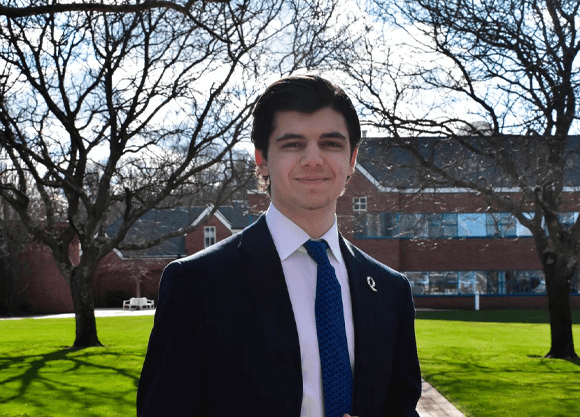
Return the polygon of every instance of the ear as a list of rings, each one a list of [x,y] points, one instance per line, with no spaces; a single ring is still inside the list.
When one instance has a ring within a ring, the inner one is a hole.
[[[356,161],[358,153],[358,145],[354,150],[352,154],[350,163],[349,176],[354,174],[355,171]]]
[[[269,176],[269,171],[267,166],[267,162],[263,155],[262,151],[261,151],[257,149],[255,151],[255,161],[261,175],[264,176]]]

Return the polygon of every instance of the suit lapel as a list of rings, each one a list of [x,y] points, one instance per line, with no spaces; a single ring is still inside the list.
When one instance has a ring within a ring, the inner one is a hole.
[[[377,292],[373,291],[367,280],[367,276],[372,278],[373,270],[369,261],[353,250],[353,246],[340,235],[339,240],[349,279],[349,285],[351,296],[355,342],[355,358],[353,388],[353,415],[363,414],[359,405],[364,404],[365,408],[377,406],[381,399],[377,397],[377,390],[380,386],[378,371],[373,364],[377,364],[377,356],[384,352],[390,336],[388,331],[385,331],[384,322],[390,319],[384,315],[383,295],[379,286],[375,285]]]
[[[302,399],[302,376],[300,350],[298,335],[293,311],[280,260],[266,222],[265,216],[261,216],[255,223],[243,232],[239,249],[248,255],[248,270],[246,276],[255,307],[260,317],[270,352],[277,356],[280,368],[279,373],[288,392],[282,393],[283,396],[296,399],[296,408],[288,406],[289,415],[300,415],[300,411]]]

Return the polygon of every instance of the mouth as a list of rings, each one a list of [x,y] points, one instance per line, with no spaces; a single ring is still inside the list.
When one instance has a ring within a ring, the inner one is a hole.
[[[319,184],[324,182],[328,180],[328,178],[322,177],[317,177],[315,178],[297,178],[297,181],[304,184]]]

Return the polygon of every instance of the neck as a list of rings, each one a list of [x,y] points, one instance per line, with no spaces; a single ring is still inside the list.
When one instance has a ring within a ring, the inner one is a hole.
[[[333,226],[335,219],[335,210],[321,209],[306,210],[299,212],[289,212],[282,207],[279,207],[275,204],[274,204],[279,211],[305,231],[311,238],[316,239],[321,237]]]

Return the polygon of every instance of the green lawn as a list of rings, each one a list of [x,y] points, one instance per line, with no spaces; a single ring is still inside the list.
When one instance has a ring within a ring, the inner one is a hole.
[[[469,416],[535,417],[578,416],[580,408],[580,363],[542,359],[549,347],[549,331],[546,312],[482,312],[420,312],[416,323],[420,358],[424,377]],[[74,321],[70,319],[16,320],[0,321],[0,416],[23,417],[134,416],[136,387],[153,318],[149,316],[97,318],[100,340],[109,347],[72,351],[66,348],[73,342]],[[580,312],[575,313],[575,341],[580,340]]]
[[[146,344],[153,320],[153,316],[136,316],[131,317],[97,318],[100,341],[108,348],[91,348],[72,352],[66,347],[72,344],[74,336],[74,319],[32,319],[0,321],[0,416],[27,416],[80,417],[113,416],[126,417],[135,415],[135,396],[137,384],[146,348]]]
[[[424,377],[468,416],[483,417],[491,416],[514,417],[570,417],[580,415],[580,363],[542,358],[549,350],[549,329],[547,312],[535,311],[475,311],[461,312],[419,312],[416,325],[420,360]],[[580,341],[580,312],[574,312],[574,341]]]

